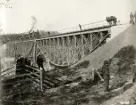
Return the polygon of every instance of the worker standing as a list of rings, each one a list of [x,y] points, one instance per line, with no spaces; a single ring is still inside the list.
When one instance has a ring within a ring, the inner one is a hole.
[[[82,32],[82,27],[79,23],[79,27]]]
[[[24,65],[25,67],[24,57],[20,54],[18,54],[16,64],[16,75],[23,74],[24,74]]]
[[[43,63],[44,63],[44,59],[43,59],[42,55],[38,55],[37,58],[37,64],[40,70],[41,67],[42,69],[43,70],[44,70]]]
[[[105,88],[105,91],[109,91],[109,82],[110,78],[109,69],[109,63],[106,59],[104,62],[104,64],[102,68],[103,75]]]
[[[41,86],[41,90],[43,90],[43,83],[45,76],[45,72],[43,64],[45,60],[44,59],[42,55],[43,54],[41,54],[37,56],[37,64],[39,68],[39,69],[43,69],[41,70],[40,71],[40,82]]]
[[[133,79],[132,81],[134,82],[132,83],[136,82],[136,64],[135,62],[132,66]]]

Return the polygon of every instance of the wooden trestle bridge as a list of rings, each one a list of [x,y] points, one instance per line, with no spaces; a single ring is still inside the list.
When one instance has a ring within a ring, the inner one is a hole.
[[[50,36],[45,38],[32,40],[17,42],[11,42],[6,44],[6,50],[5,57],[10,58],[14,58],[16,59],[18,54],[20,54],[29,59],[30,59],[33,65],[33,67],[30,67],[26,66],[25,69],[29,71],[32,69],[36,72],[31,72],[26,74],[10,76],[10,80],[12,78],[20,78],[24,76],[28,76],[30,77],[29,79],[34,81],[35,82],[40,83],[41,88],[43,88],[43,85],[47,88],[55,86],[61,82],[63,82],[58,79],[53,79],[53,82],[50,76],[45,76],[46,78],[45,80],[41,82],[41,70],[38,70],[36,67],[36,59],[39,54],[42,54],[45,58],[47,62],[56,66],[61,66],[65,67],[70,66],[78,62],[86,56],[90,54],[94,51],[99,47],[106,43],[106,39],[110,37],[111,33],[110,34],[111,27],[106,21],[102,22],[94,23],[93,26],[92,28],[92,24],[90,24],[84,26],[83,25],[81,30],[79,27],[79,29],[75,31],[65,32],[59,32],[59,34],[58,35]],[[8,70],[3,70],[1,73],[2,78],[7,77],[9,76],[5,75],[12,72],[15,72],[15,70],[7,69]],[[98,23],[102,23],[103,24],[95,25],[94,24],[98,24]],[[6,72],[7,73],[3,75],[4,72]],[[90,26],[90,27],[87,26],[91,25]]]

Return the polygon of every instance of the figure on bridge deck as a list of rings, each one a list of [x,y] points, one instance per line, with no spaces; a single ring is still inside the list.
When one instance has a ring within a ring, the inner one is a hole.
[[[130,14],[130,24],[134,24],[134,16],[132,12]]]
[[[48,31],[48,35],[49,37],[51,33]]]
[[[44,68],[43,63],[44,63],[44,59],[42,55],[38,55],[37,58],[37,64],[40,70],[41,67],[44,72]]]
[[[109,91],[109,82],[110,78],[109,69],[109,61],[105,60],[104,63],[103,67],[102,68],[103,77],[104,79],[105,91]]]
[[[82,28],[80,24],[79,25],[80,30],[82,30]]]

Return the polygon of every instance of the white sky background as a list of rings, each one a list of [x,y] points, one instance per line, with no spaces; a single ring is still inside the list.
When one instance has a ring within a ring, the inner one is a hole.
[[[105,20],[106,16],[116,16],[122,23],[127,22],[128,22],[129,18],[129,15],[132,10],[133,13],[136,9],[136,0],[13,0],[12,9],[6,8],[0,8],[0,21],[3,25],[2,24],[3,33],[15,33],[26,32],[30,30],[32,22],[31,16],[35,16],[37,20],[37,23],[35,29],[41,29],[46,31],[51,30],[59,30],[76,26],[79,24],[85,24],[102,20]]]

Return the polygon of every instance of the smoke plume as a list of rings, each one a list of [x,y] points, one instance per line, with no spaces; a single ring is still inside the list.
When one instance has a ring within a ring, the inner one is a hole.
[[[36,18],[34,16],[30,17],[32,18],[32,26],[30,30],[30,32],[33,31],[37,22]]]

